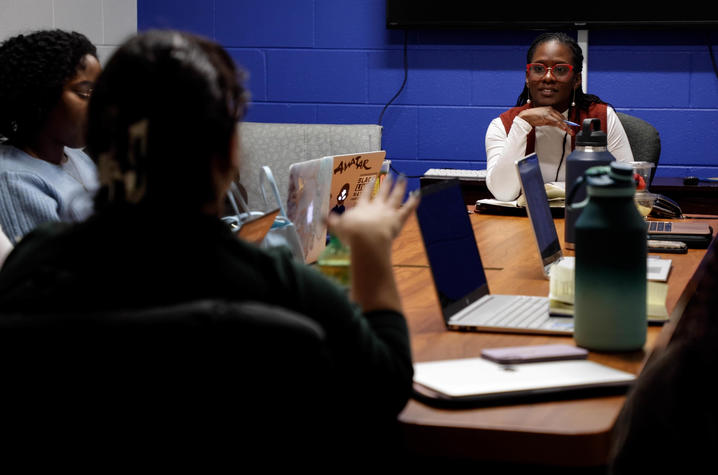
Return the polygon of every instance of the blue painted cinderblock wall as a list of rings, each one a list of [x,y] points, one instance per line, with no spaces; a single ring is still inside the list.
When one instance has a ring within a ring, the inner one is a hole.
[[[166,27],[192,31],[217,40],[248,72],[252,101],[246,120],[266,122],[333,123],[377,123],[383,108],[399,89],[404,78],[403,61],[405,32],[385,29],[385,0],[138,0],[138,30]],[[500,31],[410,31],[407,35],[408,80],[404,91],[383,115],[383,145],[395,168],[409,175],[420,175],[429,167],[485,168],[484,134],[491,119],[514,103],[524,83],[525,51],[538,31]],[[616,109],[649,120],[661,133],[662,151],[658,176],[718,176],[718,80],[712,66],[708,47],[718,32],[644,31],[589,31],[587,90],[613,104]]]

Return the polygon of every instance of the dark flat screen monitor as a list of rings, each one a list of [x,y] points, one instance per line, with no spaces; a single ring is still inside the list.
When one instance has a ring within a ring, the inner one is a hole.
[[[579,2],[560,8],[520,8],[515,3],[497,2],[488,7],[486,3],[464,0],[386,0],[386,27],[392,29],[597,29],[685,28],[718,29],[718,12],[713,8],[699,8],[695,6],[682,7],[670,2],[652,3],[641,12],[628,11],[625,2]]]

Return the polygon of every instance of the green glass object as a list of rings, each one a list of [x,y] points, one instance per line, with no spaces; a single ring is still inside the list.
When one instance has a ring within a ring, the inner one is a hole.
[[[320,272],[341,285],[348,288],[350,284],[350,258],[351,256],[349,247],[345,246],[337,237],[331,236],[328,244],[318,257],[317,264]]]
[[[590,350],[605,351],[628,351],[641,349],[645,345],[647,331],[646,302],[647,242],[645,221],[638,211],[634,202],[635,186],[631,164],[614,162],[609,166],[597,167],[587,170],[584,177],[589,199],[577,205],[583,208],[575,226],[575,300],[574,304],[575,320],[574,337],[576,344]]]

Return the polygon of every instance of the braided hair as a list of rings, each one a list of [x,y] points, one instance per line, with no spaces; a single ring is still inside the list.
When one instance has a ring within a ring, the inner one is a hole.
[[[579,74],[582,72],[583,54],[581,48],[576,41],[570,36],[561,32],[548,32],[540,35],[533,41],[527,53],[527,64],[531,62],[536,50],[541,44],[552,41],[558,42],[568,47],[572,53],[572,65],[574,69],[574,74]],[[590,94],[585,94],[580,87],[575,90],[574,101],[578,109],[588,110],[591,103],[606,103],[597,96]],[[524,84],[524,87],[517,100],[516,106],[521,106],[527,103],[529,96],[529,92],[528,85]]]
[[[0,44],[0,137],[16,145],[21,145],[30,140],[44,125],[50,112],[60,100],[64,85],[75,76],[84,65],[84,59],[87,54],[97,57],[96,47],[83,34],[55,29],[38,31],[28,34],[23,34],[12,37]]]

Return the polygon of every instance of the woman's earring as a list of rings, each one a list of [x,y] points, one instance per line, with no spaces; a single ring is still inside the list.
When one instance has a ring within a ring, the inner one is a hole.
[[[572,100],[571,107],[575,107],[576,106],[575,99],[575,88],[573,91],[573,96]]]
[[[531,104],[530,92],[527,88],[526,94],[527,98],[526,102],[527,104]]]

